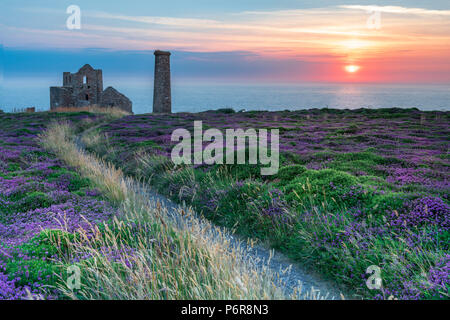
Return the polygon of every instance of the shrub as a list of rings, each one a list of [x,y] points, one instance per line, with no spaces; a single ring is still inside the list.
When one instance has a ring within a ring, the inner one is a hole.
[[[242,164],[220,165],[215,165],[213,169],[209,172],[214,173],[220,173],[224,174],[229,175],[234,179],[239,181],[253,178],[262,178],[261,174],[261,170],[262,166],[258,164],[249,164]]]
[[[49,207],[52,203],[52,199],[45,193],[36,191],[28,194],[22,199],[15,204],[15,209],[16,211],[25,212],[31,210],[33,210],[39,208],[45,208]]]
[[[62,168],[52,173],[48,176],[48,181],[57,183],[62,189],[66,189],[71,192],[74,192],[79,190],[90,186],[89,180],[80,176],[77,172],[70,171],[65,168]]]
[[[350,187],[358,185],[358,181],[356,177],[346,173],[330,169],[325,169],[321,170],[307,170],[301,175],[294,179],[288,184],[283,187],[284,191],[287,195],[287,199],[291,201],[300,199],[302,200],[309,196],[314,195],[316,196],[321,195],[325,192],[326,196],[332,198],[337,202],[342,201],[341,197],[346,193],[350,191]],[[324,199],[318,200],[320,202]]]
[[[91,186],[90,185],[89,179],[81,177],[78,173],[72,173],[68,187],[68,191],[73,192],[81,189],[87,187]]]
[[[251,181],[246,182],[238,182],[231,185],[223,192],[218,200],[218,209],[216,215],[212,218],[224,226],[234,227],[240,232],[246,235],[255,236],[263,236],[261,225],[261,217],[260,213],[254,210],[255,206],[261,203],[261,197],[268,194],[268,186],[259,182]]]
[[[57,274],[62,273],[61,264],[55,261],[58,257],[58,253],[66,251],[67,247],[64,247],[67,242],[61,241],[57,247],[54,242],[49,239],[52,237],[62,239],[66,237],[63,231],[55,230],[46,230],[12,250],[12,255],[5,263],[5,270],[10,280],[16,279],[16,285],[23,286],[28,286],[33,290],[37,290],[43,286],[55,286],[58,280]],[[54,295],[54,292],[49,293]]]
[[[380,216],[389,215],[395,210],[399,210],[403,207],[404,203],[411,197],[404,193],[386,192],[388,193],[374,195],[368,202],[367,206],[368,212],[374,214],[374,216]]]
[[[228,114],[235,113],[235,110],[231,108],[220,108],[222,109],[217,109],[217,112]]]
[[[395,225],[416,226],[436,225],[445,230],[450,230],[450,206],[438,197],[422,197],[406,204],[406,208],[395,217],[394,223]]]
[[[274,177],[279,179],[284,183],[286,183],[294,179],[298,176],[302,175],[307,170],[304,166],[300,165],[293,165],[289,166],[285,166],[280,168],[278,172]]]

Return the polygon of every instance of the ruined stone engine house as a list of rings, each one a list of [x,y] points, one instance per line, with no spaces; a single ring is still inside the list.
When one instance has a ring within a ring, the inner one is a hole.
[[[50,87],[50,109],[54,110],[61,107],[85,107],[95,105],[101,107],[113,107],[121,109],[132,114],[132,102],[124,95],[112,87],[109,87],[103,90],[103,78],[101,69],[93,69],[89,64],[85,64],[77,73],[63,72],[63,86],[57,87]]]

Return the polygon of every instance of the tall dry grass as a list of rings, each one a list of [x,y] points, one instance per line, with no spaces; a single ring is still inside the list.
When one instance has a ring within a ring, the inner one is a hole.
[[[66,263],[70,263],[73,255],[91,257],[79,264],[82,272],[82,288],[75,292],[66,287],[62,278],[59,290],[70,298],[101,299],[274,299],[297,298],[319,298],[318,294],[302,294],[298,291],[287,297],[280,286],[273,281],[277,278],[268,267],[259,267],[249,256],[245,247],[234,244],[227,233],[206,221],[198,219],[188,208],[169,211],[159,203],[149,202],[147,187],[127,177],[120,170],[90,154],[83,152],[72,139],[72,130],[68,124],[53,124],[39,138],[44,147],[54,152],[71,166],[77,167],[80,173],[91,180],[110,200],[118,204],[123,215],[116,217],[112,223],[101,226],[93,226],[89,232],[80,230],[77,237],[66,235],[64,239],[52,239],[56,246],[63,241],[69,252]],[[109,259],[107,250],[115,250],[115,259]]]
[[[119,118],[131,114],[127,112],[118,108],[112,107],[103,107],[96,105],[89,105],[91,106],[81,107],[59,107],[49,111],[52,112],[64,113],[77,112],[86,112],[102,114],[107,114],[114,118]]]

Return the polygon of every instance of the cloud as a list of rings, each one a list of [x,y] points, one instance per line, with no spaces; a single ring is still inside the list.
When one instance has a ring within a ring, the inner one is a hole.
[[[95,12],[93,13],[87,13],[86,16],[94,18],[111,19],[127,21],[144,23],[149,24],[156,24],[169,26],[180,27],[205,27],[213,25],[217,25],[221,23],[215,20],[207,19],[183,18],[168,17],[146,16],[132,16],[112,14],[104,12]]]
[[[421,15],[446,16],[450,16],[450,10],[433,10],[421,8],[414,8],[395,6],[387,6],[365,5],[340,5],[339,8],[357,10],[371,11],[371,12],[375,11],[387,13],[400,14]]]
[[[133,16],[109,14],[105,12],[87,13],[86,16],[93,18],[100,18],[126,21],[180,28],[185,28],[200,29],[205,34],[209,33],[213,30],[236,31],[240,32],[247,31],[261,33],[273,32],[278,33],[282,32],[320,34],[331,35],[347,35],[354,36],[363,34],[353,31],[343,31],[328,29],[321,26],[316,28],[308,27],[299,27],[297,22],[296,27],[287,27],[279,23],[283,14],[282,10],[269,13],[272,15],[272,21],[250,22],[243,20],[236,21],[227,19],[221,21],[208,19],[192,19],[168,17],[144,16]],[[312,12],[306,11],[310,14]],[[252,14],[250,11],[248,14]],[[290,21],[284,21],[287,23]]]

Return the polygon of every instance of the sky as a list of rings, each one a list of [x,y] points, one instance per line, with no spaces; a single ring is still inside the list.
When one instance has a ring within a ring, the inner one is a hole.
[[[438,83],[450,83],[450,0],[424,1],[362,1],[240,0],[155,1],[151,0],[106,1],[66,0],[2,0],[0,15],[0,70],[5,78],[54,76],[65,71],[75,72],[86,63],[115,75],[132,78],[149,77],[153,74],[154,49],[168,50],[172,52],[172,72],[175,77],[208,81],[213,80],[236,81],[287,82]],[[80,29],[68,29],[66,22],[70,15],[66,11],[70,5],[78,5],[81,14]]]

